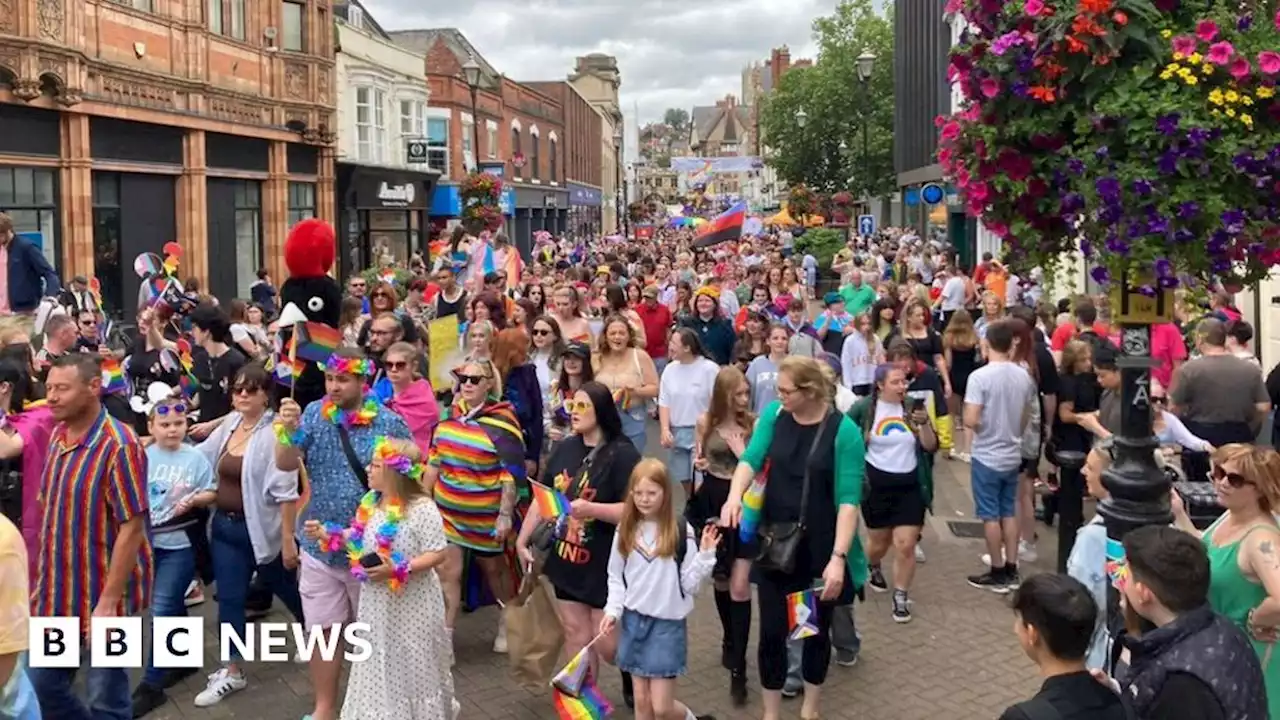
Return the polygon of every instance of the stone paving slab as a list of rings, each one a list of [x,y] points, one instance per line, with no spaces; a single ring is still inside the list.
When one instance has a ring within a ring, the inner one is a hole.
[[[992,720],[1012,703],[1033,695],[1039,684],[1034,668],[1018,648],[1006,598],[967,586],[965,576],[980,570],[981,541],[955,539],[945,527],[945,520],[971,519],[972,504],[968,489],[968,465],[943,460],[937,464],[937,512],[924,531],[928,563],[918,568],[912,593],[914,621],[900,626],[891,620],[889,595],[872,593],[855,610],[864,645],[859,662],[851,669],[833,665],[823,692],[823,720]],[[547,720],[555,717],[546,689],[521,687],[507,674],[505,658],[491,652],[497,609],[489,608],[461,617],[455,637],[458,647],[455,681],[464,720]],[[204,674],[194,676],[172,690],[169,705],[147,717],[157,720],[240,718],[295,720],[311,710],[310,687],[305,665],[250,664],[249,687],[210,709],[194,708],[193,697],[203,687]],[[679,696],[698,713],[712,713],[720,720],[759,720],[761,711],[754,653],[756,630],[753,622],[749,674],[752,692],[746,707],[734,710],[729,703],[727,672],[719,667],[720,628],[710,593],[705,590],[690,621],[689,672],[680,682]],[[614,717],[625,719],[633,717],[621,704],[619,674],[606,666],[600,685],[620,708]],[[1055,549],[1053,533],[1041,527],[1040,559],[1030,570],[1051,570]],[[785,702],[783,718],[799,716],[799,699]],[[214,616],[213,602],[199,608],[208,619]],[[209,643],[211,669],[216,644]]]

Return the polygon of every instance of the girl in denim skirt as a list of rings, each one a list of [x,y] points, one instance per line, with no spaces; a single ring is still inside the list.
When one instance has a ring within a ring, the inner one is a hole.
[[[674,514],[670,479],[665,464],[650,457],[640,462],[632,472],[621,518],[614,540],[608,567],[608,598],[600,628],[602,634],[621,626],[615,665],[634,678],[635,717],[639,720],[715,720],[710,716],[697,716],[675,698],[675,679],[686,672],[687,646],[686,618],[693,609],[693,596],[714,568],[719,532],[713,523],[703,529],[700,547],[690,526]]]

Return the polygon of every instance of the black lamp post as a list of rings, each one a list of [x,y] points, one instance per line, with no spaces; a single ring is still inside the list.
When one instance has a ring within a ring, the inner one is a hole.
[[[479,145],[477,97],[481,75],[481,68],[472,56],[463,66],[462,71],[470,92],[472,119],[473,149],[472,170],[478,169]]]
[[[618,221],[618,226],[621,230],[624,238],[629,237],[628,226],[628,219],[626,214],[622,161],[622,145],[624,138],[624,134],[621,121],[615,127],[613,136],[615,155],[615,176],[616,202]]]
[[[856,60],[857,75],[862,87],[863,102],[861,114],[863,154],[863,184],[869,212],[871,182],[869,152],[869,117],[870,113],[869,96],[869,81],[872,75],[876,59],[876,55],[869,50],[864,50]]]

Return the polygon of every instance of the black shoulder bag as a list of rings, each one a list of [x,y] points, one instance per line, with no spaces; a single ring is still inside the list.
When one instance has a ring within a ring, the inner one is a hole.
[[[549,552],[556,539],[555,535],[559,520],[555,518],[543,518],[538,526],[529,534],[528,545],[535,553],[544,554]],[[595,447],[585,456],[570,486],[580,484],[582,479],[589,470],[604,444],[603,442]]]
[[[825,427],[831,413],[828,413],[819,424],[805,464],[804,470],[798,522],[776,522],[762,523],[757,532],[760,543],[759,552],[755,562],[757,567],[764,571],[791,574],[795,569],[796,558],[806,533],[806,518],[810,489],[811,469],[815,454],[824,435]]]
[[[359,460],[351,441],[347,428],[342,423],[336,425],[340,438],[341,444],[351,469],[366,491],[369,490],[368,478],[366,468]]]

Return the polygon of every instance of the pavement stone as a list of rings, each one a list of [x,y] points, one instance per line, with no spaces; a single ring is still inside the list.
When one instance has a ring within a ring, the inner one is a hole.
[[[891,620],[889,594],[870,593],[856,609],[857,625],[863,637],[861,656],[853,668],[833,666],[823,691],[824,720],[989,720],[998,716],[1008,705],[1031,696],[1040,685],[1034,668],[1021,651],[1012,632],[1013,616],[1004,597],[969,587],[964,576],[979,571],[983,542],[952,537],[945,520],[972,520],[967,464],[942,460],[937,465],[936,512],[924,529],[927,563],[917,570],[912,592],[914,621],[900,625]],[[491,653],[498,609],[486,608],[461,617],[455,633],[456,652],[455,685],[462,707],[461,720],[546,720],[555,716],[547,688],[521,686],[509,677],[504,657]],[[157,720],[244,718],[298,719],[311,710],[310,685],[304,665],[255,663],[248,666],[249,687],[211,708],[195,708],[193,697],[204,685],[204,673],[197,674],[170,691],[170,703],[148,717]],[[759,720],[761,709],[754,651],[756,630],[753,623],[749,674],[752,686],[747,706],[734,710],[728,699],[728,673],[719,666],[721,629],[709,592],[705,590],[690,620],[688,675],[680,680],[678,696],[700,714],[712,713],[720,720]],[[613,717],[627,719],[633,716],[622,704],[618,672],[606,666],[599,684],[619,708]],[[1041,527],[1040,560],[1023,572],[1051,571],[1056,550],[1053,532]],[[799,717],[799,699],[784,703],[784,718]],[[215,667],[216,640],[206,642],[210,669]],[[210,601],[198,609],[210,621],[216,613]],[[284,621],[282,613],[270,620]]]

